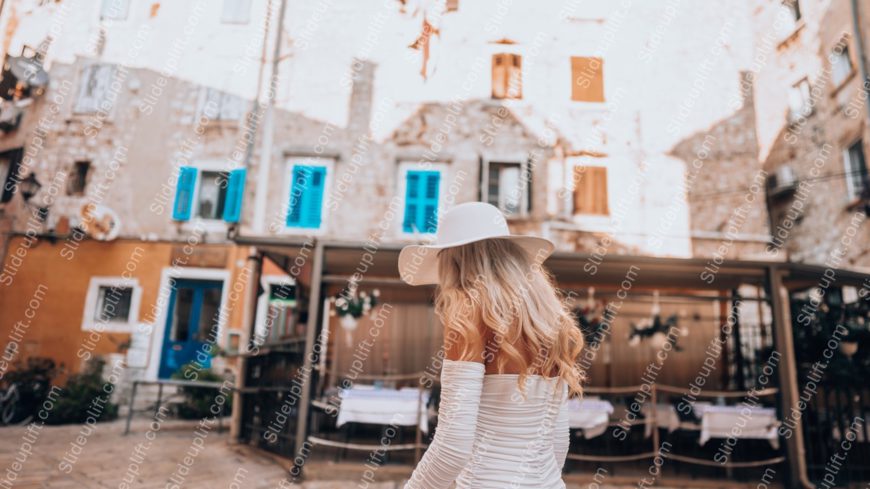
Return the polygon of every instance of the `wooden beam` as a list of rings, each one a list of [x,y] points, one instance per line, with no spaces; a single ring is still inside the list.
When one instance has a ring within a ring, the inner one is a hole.
[[[311,261],[313,259],[309,304],[308,318],[306,328],[305,352],[302,371],[306,373],[303,377],[302,391],[299,406],[294,454],[300,454],[303,450],[307,433],[308,415],[310,405],[311,389],[311,379],[314,369],[314,346],[317,336],[321,304],[321,296],[324,262],[324,245],[322,241],[317,241]]]
[[[767,267],[768,283],[770,288],[775,350],[780,353],[782,360],[777,369],[781,394],[781,410],[783,416],[798,408],[799,395],[798,376],[788,292],[783,283],[784,270],[778,267]],[[802,421],[798,421],[795,425],[791,436],[785,439],[789,476],[789,487],[815,487],[808,481],[802,425]]]

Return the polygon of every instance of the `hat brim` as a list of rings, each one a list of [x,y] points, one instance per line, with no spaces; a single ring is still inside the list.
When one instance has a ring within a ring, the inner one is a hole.
[[[437,245],[408,245],[401,250],[398,261],[398,266],[401,279],[412,286],[438,284],[439,280],[437,255],[440,250],[472,243],[489,239],[506,239],[511,240],[527,252],[535,264],[540,265],[552,254],[556,246],[549,240],[541,237],[520,235],[504,235],[502,236],[493,236]]]

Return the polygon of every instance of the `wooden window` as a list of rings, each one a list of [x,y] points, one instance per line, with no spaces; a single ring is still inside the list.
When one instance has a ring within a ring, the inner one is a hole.
[[[572,86],[571,91],[571,99],[574,101],[593,102],[604,102],[603,59],[595,57],[571,57]]]
[[[120,277],[103,277],[95,276],[90,279],[84,310],[82,325],[82,330],[129,331],[137,322],[142,290],[137,280]]]
[[[609,211],[607,185],[607,169],[604,167],[588,166],[575,166],[573,172],[574,194],[574,205],[573,214],[609,215]]]
[[[110,65],[94,64],[83,68],[81,76],[79,90],[74,108],[74,112],[80,114],[92,113],[101,109],[106,110],[106,105],[108,101],[109,91],[114,74],[114,67]]]
[[[80,196],[84,195],[87,183],[87,179],[90,169],[91,163],[88,161],[78,161],[74,163],[73,171],[67,185],[67,195],[74,196]]]
[[[852,73],[854,70],[850,54],[848,39],[842,39],[833,50],[831,54],[832,74],[832,80],[835,88],[842,84]]]
[[[286,221],[286,227],[317,229],[321,227],[327,171],[327,166],[298,164],[293,166],[291,186]]]
[[[492,62],[492,99],[522,99],[522,61],[520,55],[511,53],[499,53],[493,55]]]
[[[405,204],[402,230],[406,233],[423,233],[429,234],[437,232],[439,196],[441,172],[436,170],[408,170],[405,176]]]

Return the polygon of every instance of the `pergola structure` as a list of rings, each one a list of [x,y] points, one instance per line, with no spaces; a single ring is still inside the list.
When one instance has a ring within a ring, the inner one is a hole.
[[[666,288],[678,295],[682,290],[691,291],[692,297],[752,284],[765,291],[772,314],[773,346],[781,356],[777,375],[780,412],[796,406],[800,395],[790,307],[790,291],[812,287],[827,275],[835,277],[836,284],[870,288],[870,273],[845,270],[831,270],[821,266],[776,262],[726,260],[720,262],[699,258],[690,259],[616,255],[600,256],[581,253],[557,252],[547,260],[546,265],[562,289],[593,286],[616,291],[629,279],[632,294],[643,295],[654,289]],[[308,290],[306,299],[308,306],[304,344],[292,345],[264,345],[257,355],[245,355],[239,396],[234,404],[233,435],[248,439],[259,429],[251,421],[253,405],[264,391],[272,394],[283,391],[280,385],[251,385],[248,367],[260,357],[280,351],[294,356],[300,364],[283,363],[282,369],[299,368],[312,374],[303,376],[301,392],[292,412],[294,428],[284,441],[284,454],[292,457],[302,452],[308,435],[310,414],[319,366],[314,352],[319,333],[325,324],[324,295],[327,288],[344,284],[355,274],[360,283],[372,286],[394,287],[431,298],[433,289],[407,287],[400,281],[396,264],[401,245],[317,240],[240,237],[235,238],[237,244],[251,247],[252,262],[261,264],[265,256],[289,272],[293,270],[304,275],[297,278]],[[788,484],[793,487],[810,487],[802,428],[799,422],[792,435],[784,440],[784,455],[788,470]],[[261,291],[254,287],[250,297],[253,304]],[[249,317],[252,334],[256,317]],[[260,265],[252,283],[258,284]],[[595,265],[595,274],[589,272],[590,263]]]

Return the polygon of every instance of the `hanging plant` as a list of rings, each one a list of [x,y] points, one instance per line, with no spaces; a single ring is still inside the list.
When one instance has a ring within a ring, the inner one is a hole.
[[[687,336],[687,331],[678,327],[679,335],[668,335],[672,328],[677,328],[678,321],[678,317],[675,313],[663,321],[660,314],[656,314],[651,318],[639,324],[632,323],[629,338],[629,345],[634,346],[639,344],[641,340],[650,340],[651,345],[656,349],[661,349],[667,343],[671,343],[674,350],[679,351],[684,349],[677,344],[679,336]]]
[[[340,324],[345,331],[345,338],[348,345],[352,345],[352,333],[357,327],[359,318],[370,313],[377,304],[380,293],[378,289],[375,289],[369,294],[364,291],[357,293],[356,287],[344,289],[338,296],[328,299],[333,306],[330,310],[330,315],[339,317]]]

